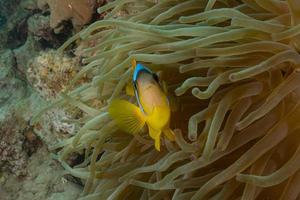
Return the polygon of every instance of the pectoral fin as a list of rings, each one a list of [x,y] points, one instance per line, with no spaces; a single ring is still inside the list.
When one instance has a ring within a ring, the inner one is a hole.
[[[145,115],[141,112],[140,108],[129,102],[124,100],[113,100],[109,106],[108,111],[110,115],[116,122],[120,129],[128,133],[135,134],[139,132],[143,127],[145,124],[146,119]]]
[[[152,139],[154,139],[155,144],[155,148],[159,151],[160,151],[160,142],[161,130],[156,130],[149,126],[148,125],[149,130],[149,134]]]

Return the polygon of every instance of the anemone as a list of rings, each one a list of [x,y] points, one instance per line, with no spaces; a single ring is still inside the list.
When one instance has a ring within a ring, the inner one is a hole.
[[[103,19],[94,23],[75,35],[60,48],[59,52],[67,51],[71,43],[79,40],[84,47],[83,54],[85,65],[72,81],[68,91],[51,106],[73,106],[83,111],[83,117],[78,122],[78,134],[52,148],[58,150],[57,158],[70,174],[83,180],[86,184],[80,200],[109,199],[227,199],[295,199],[299,197],[300,171],[300,149],[299,131],[300,107],[299,38],[300,32],[299,1],[266,0],[262,1],[234,0],[189,0],[185,1],[173,0],[152,1],[126,0],[116,0],[98,9],[99,13],[109,12]],[[163,80],[167,83],[169,95],[176,99],[171,119],[171,126],[176,136],[176,142],[171,142],[163,138],[161,152],[156,151],[151,140],[147,134],[129,135],[118,130],[107,113],[107,106],[112,99],[117,98],[130,99],[126,96],[124,87],[130,78],[130,63],[133,58],[160,73]],[[77,166],[69,166],[65,160],[71,153],[82,153],[85,157],[85,161]],[[76,82],[84,75],[91,81],[80,85]],[[95,106],[94,101],[102,101],[101,105]]]

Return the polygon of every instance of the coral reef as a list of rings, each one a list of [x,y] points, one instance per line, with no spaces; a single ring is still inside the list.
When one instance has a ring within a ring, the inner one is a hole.
[[[1,15],[7,19],[8,18],[9,18],[12,13],[14,13],[17,8],[16,4],[17,5],[19,5],[21,0],[13,0],[9,1],[1,0],[0,3],[1,1],[0,7],[1,11]]]
[[[68,0],[64,1],[58,0],[38,0],[38,7],[42,9],[45,9],[45,7],[49,6],[51,14],[50,21],[50,25],[55,31],[56,32],[61,32],[59,31],[63,28],[62,26],[62,22],[69,20],[71,20],[73,25],[77,29],[90,22],[91,19],[94,12],[94,9],[96,2],[95,0]]]
[[[41,47],[44,48],[55,48],[61,45],[61,37],[56,35],[55,34],[50,26],[50,16],[45,16],[41,14],[38,13],[30,17],[27,22],[28,26],[28,33],[35,38],[35,40],[39,42]]]
[[[70,182],[65,178],[63,178],[64,170],[60,167],[58,163],[53,160],[44,146],[35,154],[28,160],[28,166],[27,168],[29,173],[24,180],[21,181],[22,184],[19,184],[21,180],[17,180],[9,176],[3,178],[2,182],[4,182],[2,187],[0,187],[1,199],[6,200],[39,200],[43,199],[48,200],[57,200],[61,199],[66,200],[72,200],[77,199],[80,193],[80,188],[75,184]]]
[[[22,118],[18,111],[21,106],[23,99],[26,99],[27,95],[28,89],[24,81],[20,80],[17,75],[16,70],[16,64],[14,55],[11,50],[4,50],[0,52],[0,107],[1,105],[0,114],[0,160],[0,172],[9,172],[17,176],[22,176],[26,175],[26,167],[28,155],[27,156],[26,149],[23,145],[26,140],[24,133],[28,126],[28,119],[26,120]],[[30,151],[34,151],[33,149]]]
[[[29,66],[29,60],[33,60],[47,48],[51,48],[59,46],[64,39],[68,37],[68,33],[55,35],[50,25],[50,17],[37,8],[36,0],[12,0],[10,1],[0,0],[1,13],[0,20],[0,113],[0,199],[6,200],[25,199],[75,199],[80,190],[79,186],[66,179],[62,178],[64,173],[62,167],[53,160],[48,149],[53,144],[58,142],[63,139],[68,138],[70,133],[74,131],[74,125],[61,120],[67,119],[69,115],[62,109],[51,111],[48,115],[44,115],[45,121],[35,126],[30,126],[29,121],[35,112],[47,104],[30,86],[36,79],[30,80],[31,77],[27,76],[27,70]],[[67,76],[67,72],[62,70],[59,75],[72,78]],[[62,80],[60,76],[51,76],[55,78]],[[61,56],[62,60],[66,60],[65,56]],[[41,68],[37,68],[38,72],[42,72]],[[72,63],[74,68],[79,65]],[[59,63],[56,59],[56,65]],[[53,58],[48,60],[53,61]]]
[[[0,163],[0,171],[2,172],[6,171],[11,173],[17,176],[21,176],[26,174],[27,155],[23,148],[24,137],[21,131],[22,129],[21,127],[17,127],[16,124],[16,117],[14,116],[6,116],[6,120],[1,122],[0,127]],[[18,126],[22,125],[19,121]],[[23,126],[24,128],[24,123]]]
[[[18,72],[24,77],[26,75],[26,71],[28,67],[28,62],[34,57],[38,55],[41,49],[41,47],[40,43],[31,36],[28,36],[24,45],[20,46],[20,47],[13,50],[14,56],[16,61],[17,67]]]
[[[45,144],[51,149],[52,146],[54,146],[61,141],[66,139],[68,138],[75,133],[75,124],[69,121],[74,118],[71,114],[66,111],[62,109],[51,109],[53,110],[49,111],[44,115],[41,118],[38,125],[34,126],[34,131],[44,143]]]
[[[43,52],[38,56],[28,62],[27,78],[44,99],[55,99],[59,93],[64,90],[68,83],[70,79],[72,79],[77,72],[79,68],[79,64],[77,59],[71,58],[67,56],[59,54],[55,51],[49,51]]]
[[[48,109],[58,106],[73,106],[81,109],[84,113],[78,124],[80,128],[75,136],[57,144],[59,161],[70,174],[83,180],[85,184],[81,200],[94,199],[275,199],[295,199],[299,198],[300,168],[300,146],[298,121],[300,114],[299,100],[300,96],[299,86],[300,80],[298,65],[300,61],[299,49],[299,16],[295,1],[280,1],[274,0],[258,1],[217,1],[213,0],[205,1],[190,0],[186,1],[129,1],[117,0],[97,9],[100,14],[110,10],[111,13],[74,36],[59,49],[60,53],[71,43],[80,39],[89,44],[83,51],[85,65],[72,82],[72,84],[85,75],[92,77],[90,82],[78,85],[65,96],[54,102]],[[119,131],[107,113],[107,106],[113,98],[130,98],[125,95],[124,88],[130,78],[130,63],[133,58],[157,71],[161,71],[170,91],[178,96],[178,111],[173,113],[171,126],[176,132],[176,143],[163,139],[161,152],[156,151],[150,138],[145,134],[132,136]],[[67,164],[68,157],[79,152],[84,154],[85,160],[77,166]],[[96,99],[103,102],[102,107],[95,107],[91,102]],[[104,89],[109,85],[114,85],[113,90]],[[117,16],[113,14],[120,12],[124,14]],[[36,116],[33,123],[41,116]]]
[[[23,45],[26,40],[27,36],[27,26],[26,19],[33,13],[34,13],[37,8],[36,3],[35,5],[35,0],[15,0],[9,1],[1,0],[0,4],[1,6],[2,14],[5,18],[6,23],[2,25],[1,29],[0,30],[0,47],[1,49],[10,48],[15,48],[20,46]]]
[[[16,69],[16,64],[14,55],[12,51],[10,50],[4,50],[0,52],[0,91],[1,89],[0,96],[0,103],[1,107],[0,112],[0,122],[4,120],[5,120],[6,116],[10,111],[17,103],[19,101],[26,96],[27,87],[26,86],[24,82],[17,78]]]
[[[240,0],[217,1],[213,0],[162,1],[118,0],[113,1],[77,0],[16,0],[6,1],[0,0],[0,49],[0,198],[5,200],[18,199],[78,199],[82,200],[105,199],[251,199],[299,199],[300,172],[299,107],[300,89],[299,66],[300,62],[299,15],[298,2],[290,0]],[[160,152],[154,149],[153,141],[144,133],[133,136],[120,131],[107,112],[107,107],[114,98],[133,100],[125,94],[125,87],[130,79],[132,58],[144,64],[160,74],[168,87],[169,95],[176,96],[176,109],[173,109],[170,126],[176,134],[176,142],[171,142],[162,137]],[[101,19],[73,36],[57,51],[46,49],[59,46],[64,38],[71,32],[77,31],[94,19]],[[71,21],[75,30],[66,25],[65,21]],[[94,8],[99,5],[98,14],[94,14]],[[51,155],[49,150],[55,151],[56,155]],[[61,30],[67,27],[67,33]],[[47,5],[51,14],[47,13]],[[71,47],[67,54],[63,53]]]

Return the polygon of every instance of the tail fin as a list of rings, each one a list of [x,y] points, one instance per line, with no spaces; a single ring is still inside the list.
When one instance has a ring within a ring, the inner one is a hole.
[[[109,106],[108,111],[110,115],[116,122],[120,129],[128,133],[135,134],[136,134],[142,129],[145,124],[146,119],[145,115],[141,112],[140,108],[129,102],[124,100],[113,100]]]

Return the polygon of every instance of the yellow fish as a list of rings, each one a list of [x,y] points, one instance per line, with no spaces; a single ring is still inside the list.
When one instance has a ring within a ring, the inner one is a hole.
[[[140,64],[136,64],[134,59],[133,64],[134,70],[132,78],[132,89],[129,87],[126,88],[127,93],[135,95],[137,102],[138,106],[129,102],[125,100],[113,100],[109,106],[108,111],[110,115],[116,122],[119,127],[124,131],[129,133],[134,134],[138,133],[144,127],[145,123],[148,127],[150,137],[155,141],[155,148],[160,152],[160,139],[162,132],[169,140],[174,141],[174,135],[173,131],[169,128],[170,114],[171,113],[168,99],[166,95],[163,91],[159,83],[157,75],[155,74],[149,69]]]

